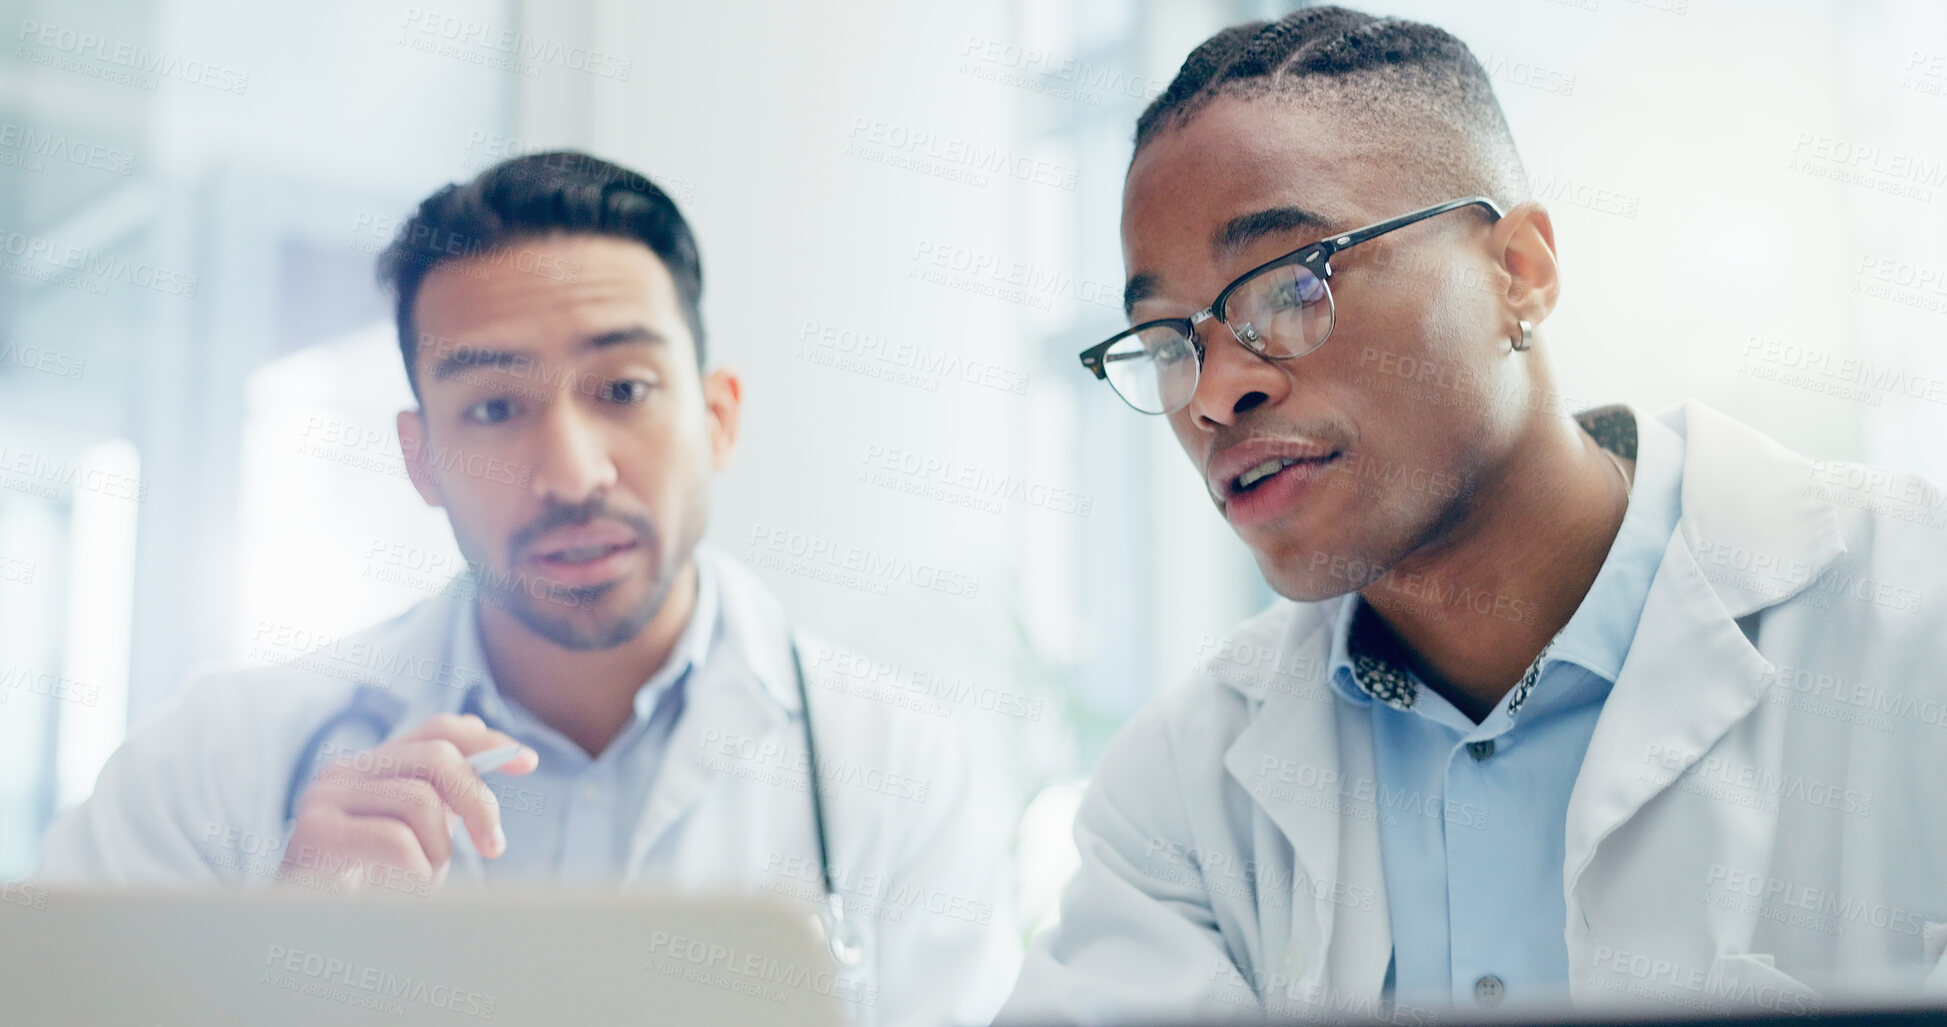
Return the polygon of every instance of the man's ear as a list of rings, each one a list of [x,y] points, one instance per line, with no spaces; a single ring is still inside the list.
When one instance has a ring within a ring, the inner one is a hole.
[[[1494,225],[1490,238],[1491,251],[1509,277],[1506,299],[1517,319],[1540,323],[1550,314],[1558,299],[1560,284],[1552,222],[1545,208],[1537,202],[1527,201],[1515,206]]]
[[[443,507],[443,495],[436,477],[432,471],[428,449],[426,425],[423,412],[416,410],[402,410],[396,416],[396,425],[408,476],[426,504],[433,507]]]
[[[741,410],[741,382],[735,372],[725,368],[719,368],[708,373],[703,379],[702,386],[707,409],[713,470],[721,470],[727,466],[738,436]]]

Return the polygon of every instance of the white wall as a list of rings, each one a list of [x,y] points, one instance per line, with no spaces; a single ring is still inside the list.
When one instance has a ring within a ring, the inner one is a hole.
[[[735,463],[716,482],[709,539],[754,565],[800,622],[893,667],[902,681],[929,674],[976,690],[942,708],[982,745],[982,765],[1013,791],[1067,758],[1045,650],[1061,651],[1039,614],[1073,616],[1038,590],[1056,587],[1081,519],[1030,501],[1048,491],[1075,492],[1059,401],[1044,403],[1048,375],[1038,335],[1074,301],[1068,265],[1028,244],[1024,211],[1074,197],[1074,169],[1033,150],[1019,131],[1015,91],[968,77],[956,61],[973,39],[1018,39],[1008,4],[937,6],[872,1],[843,9],[779,2],[672,7],[598,2],[591,37],[635,58],[627,81],[591,76],[529,92],[520,127],[522,149],[574,144],[650,173],[674,192],[699,237],[705,268],[705,314],[712,362],[739,370],[745,386],[743,433]],[[986,708],[979,689],[1017,694],[1043,712],[1013,717]],[[838,583],[813,576],[850,566],[855,580]]]
[[[1942,268],[1947,209],[1947,99],[1908,87],[1911,56],[1947,50],[1940,5],[1915,2],[1855,4],[1823,0],[1533,0],[1493,5],[1444,0],[1388,0],[1372,9],[1440,24],[1463,38],[1488,67],[1531,174],[1554,218],[1565,280],[1561,304],[1545,326],[1569,395],[1587,405],[1621,398],[1655,408],[1685,397],[1699,398],[1818,458],[1869,460],[1942,473],[1947,463],[1935,448],[1912,444],[1937,433],[1947,389],[1918,400],[1886,385],[1900,374],[1938,379],[1942,315],[1853,292],[1863,260],[1891,259],[1898,275]],[[1874,360],[1894,376],[1863,387],[1838,372],[1846,360]],[[1909,173],[1926,180],[1923,198],[1886,192]],[[1824,156],[1860,146],[1879,153],[1860,166]],[[1838,182],[1816,173],[1861,169],[1869,185]],[[1807,366],[1810,350],[1830,354],[1829,362]]]

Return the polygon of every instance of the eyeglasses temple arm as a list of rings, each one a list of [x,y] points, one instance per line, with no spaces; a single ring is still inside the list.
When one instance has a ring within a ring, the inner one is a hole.
[[[1082,365],[1099,379],[1106,377],[1107,363],[1115,361],[1147,358],[1148,353],[1125,353],[1119,354],[1110,352],[1107,347],[1116,340],[1111,341],[1083,352],[1079,358]]]
[[[1491,216],[1491,220],[1498,221],[1504,214],[1490,198],[1475,196],[1450,201],[1367,226],[1321,241],[1322,256],[1328,258],[1333,254],[1381,235],[1431,217],[1471,205],[1481,205]]]

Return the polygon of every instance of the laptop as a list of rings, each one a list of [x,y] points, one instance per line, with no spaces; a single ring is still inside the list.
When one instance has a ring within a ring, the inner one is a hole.
[[[845,1022],[843,1003],[870,999],[862,984],[836,976],[817,924],[797,905],[766,895],[709,896],[611,892],[455,893],[338,898],[293,892],[81,892],[11,884],[9,901],[0,902],[0,1022],[17,1027],[88,1025],[183,1027],[243,1023],[296,1027],[355,1024],[387,1025],[769,1023],[808,1027],[837,1027]]]

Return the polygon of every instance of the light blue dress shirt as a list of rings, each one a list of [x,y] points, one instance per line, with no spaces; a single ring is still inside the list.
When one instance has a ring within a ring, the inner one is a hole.
[[[635,828],[661,767],[672,730],[684,710],[687,682],[706,658],[721,616],[717,586],[707,560],[698,559],[698,592],[696,609],[665,664],[636,691],[632,718],[610,744],[593,759],[568,738],[499,690],[493,681],[480,640],[476,608],[458,618],[451,649],[456,680],[478,680],[466,705],[488,724],[538,751],[539,769],[523,777],[488,773],[484,778],[499,797],[507,846],[501,857],[483,861],[487,881],[543,884],[607,882],[623,877]]]
[[[1564,870],[1567,803],[1601,710],[1628,652],[1654,575],[1679,520],[1683,438],[1651,416],[1637,417],[1635,481],[1618,535],[1583,602],[1529,674],[1477,725],[1439,694],[1361,647],[1354,619],[1373,616],[1356,594],[1345,598],[1336,624],[1330,677],[1340,700],[1371,705],[1383,868],[1395,948],[1390,983],[1401,1005],[1468,1006],[1565,999],[1568,979]]]

